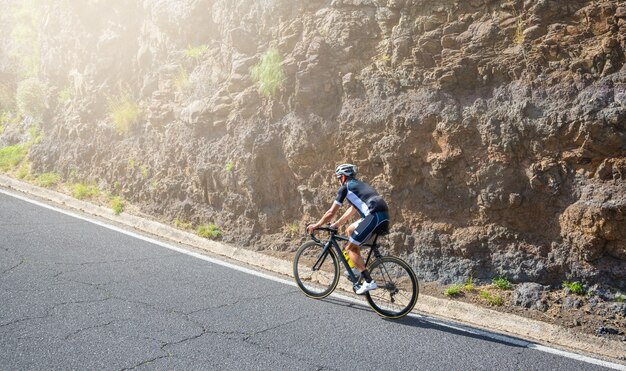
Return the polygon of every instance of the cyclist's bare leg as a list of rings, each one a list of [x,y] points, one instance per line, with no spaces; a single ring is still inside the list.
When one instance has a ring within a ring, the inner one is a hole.
[[[361,221],[362,220],[359,220],[349,225],[346,229],[347,236],[351,236],[354,231]]]
[[[357,269],[362,273],[365,269],[365,263],[360,253],[360,247],[350,242],[348,242],[348,244],[344,247],[347,252],[350,259],[354,264]]]
[[[350,260],[354,263],[356,268],[361,272],[364,270],[364,262],[360,254],[360,248],[352,243],[348,243],[344,248],[348,253]],[[347,236],[351,236],[354,231],[362,220],[359,220],[349,225],[346,229]],[[356,250],[357,257],[350,252],[349,247],[354,246]],[[361,264],[356,263],[359,259],[363,263]]]

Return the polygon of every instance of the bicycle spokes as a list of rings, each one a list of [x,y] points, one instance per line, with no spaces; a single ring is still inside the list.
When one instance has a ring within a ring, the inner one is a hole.
[[[376,280],[380,288],[369,292],[367,298],[369,303],[376,312],[383,316],[394,318],[402,317],[410,312],[414,306],[417,299],[418,291],[417,280],[410,266],[400,259],[393,257],[383,257],[373,262],[370,271],[372,278]]]
[[[329,253],[327,249],[326,251],[322,252],[316,262],[313,266],[312,269],[314,271],[319,271]]]
[[[323,246],[313,241],[309,241],[301,246],[296,253],[293,269],[297,284],[307,296],[318,298],[322,298],[330,294],[335,288],[339,279],[339,267],[337,263],[337,258],[331,250],[325,250]]]

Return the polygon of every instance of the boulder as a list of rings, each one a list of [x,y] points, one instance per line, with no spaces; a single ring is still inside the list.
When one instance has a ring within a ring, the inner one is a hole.
[[[542,285],[535,283],[526,282],[516,286],[512,296],[512,304],[526,308],[544,309],[540,302],[544,289]]]

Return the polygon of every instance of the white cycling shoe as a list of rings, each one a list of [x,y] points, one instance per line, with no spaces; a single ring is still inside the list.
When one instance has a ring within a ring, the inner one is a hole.
[[[375,281],[373,280],[370,282],[363,282],[363,283],[360,288],[355,291],[356,294],[358,295],[362,295],[370,291],[378,288],[378,287]]]

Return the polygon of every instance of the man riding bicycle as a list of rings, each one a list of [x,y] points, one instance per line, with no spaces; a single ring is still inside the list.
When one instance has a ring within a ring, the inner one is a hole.
[[[360,252],[360,245],[367,241],[375,233],[379,233],[387,230],[389,225],[388,206],[381,196],[369,185],[355,178],[357,171],[357,166],[350,164],[344,164],[337,166],[335,173],[341,184],[334,202],[330,208],[318,222],[307,227],[307,232],[312,233],[316,229],[325,224],[333,218],[346,198],[352,206],[330,227],[337,228],[342,225],[357,212],[361,215],[361,219],[346,228],[351,237],[345,248],[351,261],[360,272],[365,282],[355,291],[359,296],[377,288],[377,284],[370,276]]]

